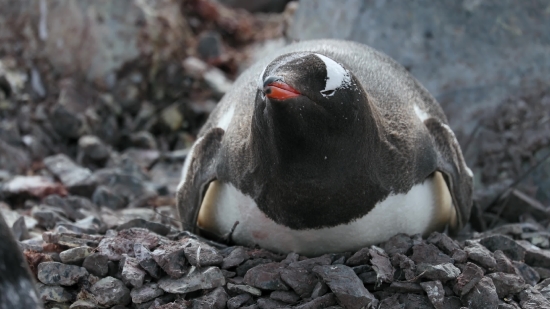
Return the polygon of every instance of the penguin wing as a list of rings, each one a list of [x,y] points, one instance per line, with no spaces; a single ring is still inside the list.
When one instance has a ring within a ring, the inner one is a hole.
[[[437,152],[437,170],[442,173],[449,188],[457,215],[456,220],[452,220],[449,225],[451,233],[456,233],[464,226],[469,219],[473,203],[472,199],[473,183],[472,173],[465,163],[459,144],[453,132],[449,126],[434,118],[430,118],[423,121],[433,139]]]
[[[209,183],[215,180],[217,176],[216,169],[221,142],[225,132],[222,128],[212,128],[196,142],[185,163],[183,176],[177,192],[177,208],[183,229],[192,232],[196,232],[197,219],[203,198]]]

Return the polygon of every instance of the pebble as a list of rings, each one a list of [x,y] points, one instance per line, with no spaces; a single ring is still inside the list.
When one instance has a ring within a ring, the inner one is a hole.
[[[71,265],[67,265],[57,262],[43,262],[38,265],[38,279],[43,283],[49,285],[54,285],[71,286],[75,284],[84,277],[88,275],[88,273],[86,269],[82,267]]]
[[[91,179],[92,172],[88,169],[80,166],[67,156],[63,154],[58,154],[53,156],[47,157],[43,160],[44,164],[48,170],[58,178],[67,188],[71,193],[86,196],[91,196],[96,186],[94,182]]]
[[[93,248],[86,246],[82,246],[84,247],[79,247],[66,250],[60,253],[59,255],[62,262],[68,264],[79,264],[83,262],[94,250]]]
[[[99,277],[103,277],[107,275],[108,271],[108,262],[109,260],[107,256],[99,253],[93,253],[86,257],[83,262],[82,266],[91,274]]]
[[[343,265],[324,265],[314,267],[313,272],[320,276],[337,298],[342,305],[347,308],[362,308],[369,305],[373,305],[377,303],[376,298],[365,288],[360,280],[350,267]]]
[[[74,300],[74,296],[70,293],[63,287],[54,285],[48,285],[37,283],[36,286],[39,296],[42,301],[47,301],[63,303],[68,302]]]
[[[445,292],[441,281],[430,281],[428,282],[424,282],[420,283],[421,287],[426,293],[429,299],[433,306],[437,309],[445,309]]]
[[[377,282],[391,283],[393,280],[395,269],[394,269],[388,256],[384,251],[384,250],[373,245],[369,251],[371,258],[372,267],[377,275]]]
[[[228,300],[226,304],[227,304],[228,309],[236,309],[246,305],[248,305],[252,303],[253,299],[251,295],[247,293],[243,293],[229,299]]]
[[[151,300],[164,294],[164,291],[159,287],[157,283],[148,283],[139,287],[133,288],[130,293],[131,298],[133,303],[143,303]]]
[[[159,280],[159,287],[168,293],[183,294],[203,289],[209,289],[225,285],[225,279],[221,271],[218,267],[209,267],[202,269],[192,267],[189,273],[185,276],[179,279],[167,278],[167,277]]]
[[[192,301],[193,305],[193,309],[226,309],[226,304],[228,300],[228,296],[223,287],[218,287],[206,295],[203,296]]]
[[[311,296],[313,291],[317,284],[320,284],[318,279],[314,274],[302,267],[294,265],[294,267],[289,267],[282,269],[280,273],[281,279],[284,283],[290,287],[299,295],[303,298],[307,298]]]
[[[524,289],[525,283],[524,279],[522,277],[515,274],[509,274],[501,272],[497,272],[489,274],[485,276],[490,277],[494,284],[499,298],[504,298],[504,297],[513,295],[518,293]]]
[[[184,249],[184,254],[187,259],[191,265],[198,267],[211,266],[220,266],[223,262],[223,256],[214,248],[208,245],[193,239],[187,239],[183,245]]]
[[[428,279],[433,280],[439,280],[445,282],[449,280],[454,279],[458,277],[460,273],[460,269],[450,263],[439,264],[434,266],[434,265],[422,263],[416,266],[416,272],[417,276],[421,276]]]
[[[281,278],[280,273],[284,268],[283,264],[277,263],[269,263],[256,266],[250,269],[246,274],[243,281],[245,284],[264,290],[288,290],[288,287],[284,283]]]
[[[439,250],[435,245],[427,243],[422,243],[412,247],[413,253],[410,258],[413,261],[417,264],[424,263],[433,265],[454,263],[454,262],[450,257]]]
[[[152,257],[155,261],[170,277],[175,278],[180,278],[188,272],[189,268],[186,263],[183,244],[179,243],[172,243],[165,245],[163,245],[155,250],[151,253]]]
[[[121,274],[121,279],[127,286],[131,286],[137,288],[141,287],[143,285],[146,273],[146,272],[139,267],[139,263],[137,259],[129,256],[125,256],[120,260]]]
[[[476,262],[483,267],[487,269],[492,269],[496,268],[496,261],[493,256],[492,252],[491,252],[486,248],[482,245],[476,242],[471,242],[464,249],[468,255],[468,258]]]
[[[484,246],[488,249],[492,251],[500,250],[507,256],[511,259],[517,261],[523,261],[525,257],[525,249],[510,237],[503,235],[491,235],[481,239],[480,244]]]
[[[131,299],[130,294],[130,290],[125,286],[123,282],[115,278],[109,276],[102,279],[97,282],[90,288],[90,292],[94,295],[95,300],[101,305],[106,306],[122,305],[126,305],[130,303]]]
[[[247,293],[253,296],[257,296],[258,297],[262,295],[262,291],[254,287],[247,285],[241,285],[229,283],[227,283],[227,286],[228,290],[234,293]]]
[[[463,304],[469,304],[468,308],[475,309],[497,309],[498,307],[499,301],[496,289],[491,279],[487,277],[482,277],[479,281],[472,289],[461,298]]]

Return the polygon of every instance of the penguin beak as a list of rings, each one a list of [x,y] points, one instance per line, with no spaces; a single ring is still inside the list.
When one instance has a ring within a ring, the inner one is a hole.
[[[280,101],[296,97],[301,95],[300,92],[295,89],[289,85],[283,82],[281,78],[276,76],[269,76],[264,80],[263,87],[263,91],[264,95],[270,99],[280,100]]]

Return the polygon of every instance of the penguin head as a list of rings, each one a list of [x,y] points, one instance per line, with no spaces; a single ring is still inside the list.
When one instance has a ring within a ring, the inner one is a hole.
[[[267,65],[258,78],[253,120],[253,128],[258,134],[261,146],[279,153],[279,157],[297,161],[300,156],[306,161],[318,155],[323,162],[333,154],[363,142],[370,122],[366,117],[370,115],[366,93],[352,72],[345,66],[323,54],[299,52],[282,55]]]
[[[314,53],[305,53],[301,52],[282,55],[267,65],[258,78],[258,89],[256,99],[256,111],[259,117],[266,117],[268,122],[278,123],[279,129],[292,128],[295,134],[312,134],[308,131],[322,132],[326,130],[343,133],[345,129],[353,126],[362,115],[367,97],[359,82],[350,70],[343,65],[325,55]]]

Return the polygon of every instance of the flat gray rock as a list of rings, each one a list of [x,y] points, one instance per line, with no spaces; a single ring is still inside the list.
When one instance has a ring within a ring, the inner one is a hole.
[[[55,262],[43,262],[38,265],[38,278],[42,283],[50,285],[54,285],[71,286],[77,283],[79,280],[88,275],[88,273],[85,268],[73,265],[66,265],[61,263]]]
[[[210,267],[203,269],[198,269],[193,266],[189,273],[185,276],[179,279],[165,278],[159,280],[159,287],[165,291],[165,292],[177,294],[182,294],[204,289],[210,289],[225,285],[225,279],[221,270],[217,267]]]
[[[376,298],[365,288],[360,280],[350,267],[343,265],[326,265],[322,266],[315,266],[312,271],[320,276],[337,298],[339,303],[346,308],[363,308],[374,302],[377,302]]]

